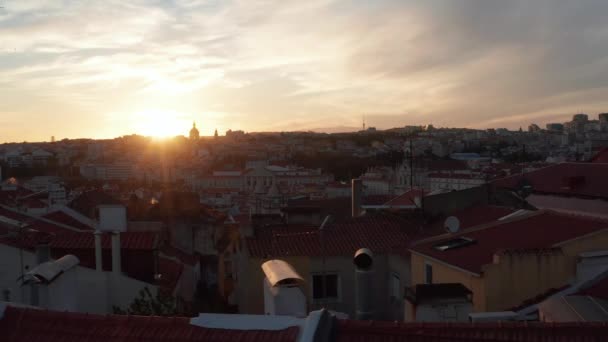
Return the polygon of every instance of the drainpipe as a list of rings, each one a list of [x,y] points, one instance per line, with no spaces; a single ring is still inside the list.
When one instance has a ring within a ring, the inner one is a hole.
[[[102,257],[102,250],[101,239],[102,235],[101,231],[97,230],[96,230],[94,234],[95,238],[95,259],[96,271],[101,272],[103,272]]]

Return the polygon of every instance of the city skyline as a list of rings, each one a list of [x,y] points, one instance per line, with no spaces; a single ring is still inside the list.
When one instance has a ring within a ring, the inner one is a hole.
[[[82,3],[75,1],[51,2],[38,0],[4,1],[0,10],[0,131],[3,141],[44,141],[55,138],[110,138],[130,134],[170,136],[186,133],[194,120],[204,136],[211,136],[215,130],[288,131],[338,127],[360,127],[363,114],[368,125],[383,129],[408,125],[432,124],[437,126],[478,128],[503,127],[518,129],[531,123],[564,122],[580,111],[594,117],[608,108],[605,95],[608,85],[607,65],[608,27],[604,19],[608,3],[597,1],[480,2],[408,1],[347,2],[323,0],[294,3],[236,1],[228,2],[185,0]]]

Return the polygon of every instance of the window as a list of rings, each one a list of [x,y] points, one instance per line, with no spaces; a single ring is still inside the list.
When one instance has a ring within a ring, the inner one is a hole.
[[[398,273],[393,272],[391,275],[390,285],[391,287],[391,297],[395,299],[399,299],[401,295],[401,288],[400,277]]]
[[[326,299],[339,299],[339,280],[337,274],[330,274],[326,273],[325,275],[319,274],[313,274],[313,300]]]
[[[432,284],[433,280],[433,272],[432,265],[427,263],[426,265],[425,263],[425,280],[426,284]]]
[[[442,242],[438,244],[434,245],[434,249],[441,251],[443,251],[464,247],[476,243],[474,242],[476,241],[470,238],[463,237],[459,237],[446,241]]]

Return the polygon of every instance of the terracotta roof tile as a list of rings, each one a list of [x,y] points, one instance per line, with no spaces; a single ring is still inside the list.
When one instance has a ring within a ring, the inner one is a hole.
[[[52,234],[50,247],[56,249],[94,249],[94,234],[87,232],[59,232],[45,231],[45,236],[49,233]],[[152,232],[126,232],[121,234],[120,238],[121,242],[121,248],[129,250],[154,250],[156,247],[157,234]],[[16,246],[21,246],[29,249],[34,248],[37,243],[38,238],[43,235],[32,233],[27,233],[24,237],[19,239],[10,237],[6,237],[0,238],[0,243],[3,243]],[[111,237],[107,234],[102,235],[102,249],[111,249]]]
[[[299,331],[299,327],[292,327],[282,330],[273,331],[265,330],[240,330],[204,328],[190,324],[190,319],[185,317],[156,317],[84,314],[80,313],[57,312],[42,310],[17,308],[9,306],[0,320],[0,340],[10,342],[33,341],[58,342],[85,341],[93,342],[112,341],[171,341],[175,342],[198,341],[211,341],[226,342],[231,341],[262,342],[296,342]]]
[[[67,214],[61,211],[56,211],[43,215],[42,217],[56,222],[71,226],[72,227],[83,230],[93,230],[93,228],[79,221]]]
[[[416,205],[415,198],[420,198],[425,194],[424,190],[420,189],[411,189],[401,195],[393,198],[389,201],[384,204],[391,206],[409,206]]]
[[[608,147],[599,151],[591,160],[592,163],[608,163]]]
[[[574,342],[583,341],[603,341],[608,340],[608,323],[564,323],[550,324],[537,322],[531,323],[526,322],[522,323],[501,322],[497,323],[416,323],[369,321],[339,320],[337,330],[337,342],[344,342],[405,341],[410,342],[450,342],[461,341],[494,342],[517,341],[521,342],[564,341]]]
[[[515,190],[524,180],[532,186],[532,190],[536,193],[555,194],[570,196],[592,197],[608,199],[608,182],[606,182],[606,174],[608,174],[608,163],[560,163],[523,174],[508,177],[495,180],[492,184],[497,187]]]
[[[552,247],[558,243],[608,228],[608,221],[593,218],[571,215],[545,210],[507,220],[490,223],[487,227],[466,229],[457,234],[451,235],[446,234],[420,243],[412,247],[411,250],[475,273],[480,273],[483,265],[492,263],[494,254],[505,250],[522,249],[534,249],[545,250]],[[459,248],[442,251],[436,250],[434,245],[454,238],[463,237],[473,239],[475,243]]]
[[[367,216],[332,224],[326,227],[324,233],[324,243],[326,255],[352,255],[358,248],[367,247],[375,253],[389,253],[400,249],[405,250],[408,243],[418,232],[419,226],[415,221],[388,216]],[[257,229],[256,237],[247,239],[247,245],[251,256],[262,258],[268,256],[322,256],[320,232],[317,227],[305,226],[282,225]]]

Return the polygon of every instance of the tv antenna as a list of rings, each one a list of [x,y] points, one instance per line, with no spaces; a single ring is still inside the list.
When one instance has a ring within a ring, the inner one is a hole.
[[[455,233],[459,231],[460,227],[460,223],[458,218],[454,216],[450,216],[445,220],[444,224],[444,228],[450,232],[451,233]]]

